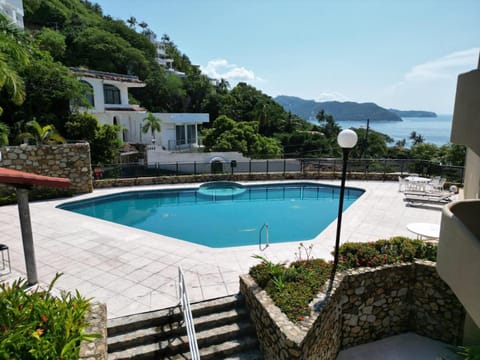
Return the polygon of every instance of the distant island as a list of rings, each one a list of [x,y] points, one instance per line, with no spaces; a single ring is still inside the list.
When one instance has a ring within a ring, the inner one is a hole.
[[[405,111],[394,109],[390,109],[388,110],[402,117],[421,117],[436,118],[437,114],[434,112],[427,111],[413,110],[409,110]]]
[[[418,111],[414,110],[404,111],[393,109],[386,109],[374,103],[338,102],[339,101],[318,102],[311,100],[307,100],[292,96],[281,95],[274,98],[276,102],[283,106],[285,110],[290,112],[312,122],[316,122],[316,116],[320,110],[324,110],[328,114],[333,116],[336,121],[364,121],[367,119],[374,121],[378,120],[385,121],[402,121],[401,117],[436,117],[436,113],[425,111]]]

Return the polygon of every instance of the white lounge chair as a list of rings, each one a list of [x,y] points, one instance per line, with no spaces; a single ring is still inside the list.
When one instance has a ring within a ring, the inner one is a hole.
[[[450,192],[406,192],[405,195],[404,201],[407,202],[407,206],[412,206],[426,204],[439,205],[443,205],[447,204],[453,200],[454,193]]]

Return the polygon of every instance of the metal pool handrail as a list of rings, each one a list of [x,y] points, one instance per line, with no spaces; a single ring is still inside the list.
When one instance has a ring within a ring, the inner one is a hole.
[[[269,246],[269,227],[267,223],[264,223],[260,229],[259,234],[259,248],[262,252],[263,251]],[[262,249],[262,233],[265,228],[266,234],[266,240],[265,245]]]
[[[183,272],[181,266],[178,267],[179,283],[179,301],[183,315],[187,333],[190,350],[191,358],[193,360],[200,360],[200,356],[197,342],[193,320],[187,289],[185,284],[185,280]]]

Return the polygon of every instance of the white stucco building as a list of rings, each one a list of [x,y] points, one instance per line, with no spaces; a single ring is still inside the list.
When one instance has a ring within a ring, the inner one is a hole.
[[[12,22],[22,29],[24,28],[24,24],[23,19],[24,15],[23,4],[22,0],[0,0],[0,12],[7,16]]]
[[[143,120],[147,115],[147,110],[136,105],[129,103],[128,88],[145,87],[144,83],[135,76],[126,75],[75,68],[70,68],[77,78],[89,87],[90,91],[87,97],[91,107],[85,110],[96,116],[101,124],[119,125],[123,129],[119,133],[119,137],[125,142],[129,143],[152,144],[152,136],[150,132],[142,133]],[[181,113],[154,113],[153,115],[161,120],[162,126],[161,132],[155,134],[156,145],[160,150],[173,151],[193,149],[198,147],[198,125],[209,122],[209,114]]]

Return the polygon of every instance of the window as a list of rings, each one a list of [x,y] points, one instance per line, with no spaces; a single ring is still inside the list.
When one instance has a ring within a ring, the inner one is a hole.
[[[190,144],[195,144],[196,142],[196,132],[195,125],[187,125],[187,143]]]
[[[176,128],[176,145],[183,145],[186,143],[185,134],[185,129],[183,125],[177,125]]]
[[[104,92],[104,100],[105,104],[121,104],[120,90],[116,87],[112,85],[108,84],[104,84],[103,88]]]

